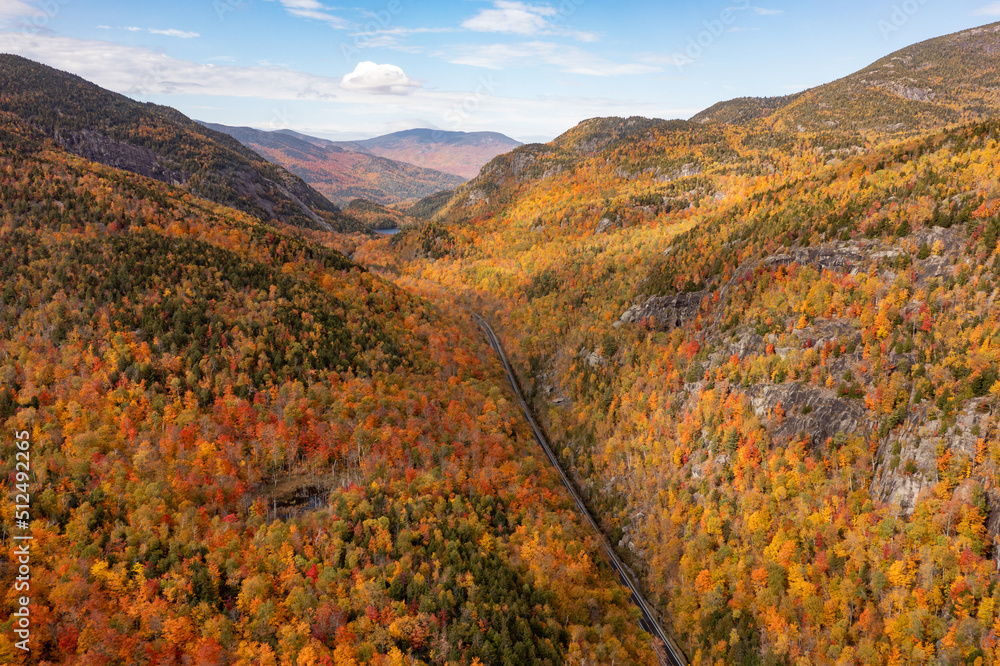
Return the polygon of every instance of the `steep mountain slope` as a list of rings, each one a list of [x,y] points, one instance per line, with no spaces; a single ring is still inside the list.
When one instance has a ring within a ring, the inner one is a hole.
[[[842,128],[882,128],[859,97],[845,87],[840,130],[818,123],[804,133],[775,119],[798,100],[748,100],[722,107],[728,122],[681,123],[638,119],[593,119],[546,146],[524,146],[491,162],[427,223],[358,250],[356,259],[400,276],[401,282],[451,294],[491,318],[519,365],[523,383],[583,494],[661,608],[690,657],[703,663],[996,663],[1000,549],[1000,439],[996,416],[1000,386],[1000,107],[970,87],[938,110],[922,101],[907,127],[872,133],[866,143]],[[963,72],[991,71],[992,26],[913,48],[911,53],[977,54]],[[970,114],[988,121],[951,125]]]
[[[693,117],[692,122],[723,122],[745,124],[765,120],[768,127],[793,131],[831,131],[855,133],[902,134],[941,127],[960,122],[970,122],[993,117],[1000,102],[1000,24],[993,24],[927,41],[901,50],[844,79],[798,94],[780,98],[762,99],[747,98],[721,103]]]
[[[330,230],[346,230],[356,227],[338,208],[298,177],[267,161],[226,135],[205,128],[172,108],[138,103],[74,76],[14,55],[0,54],[0,111],[12,113],[75,154],[163,182],[175,184],[211,201],[231,206],[262,219],[272,219],[302,227]]]
[[[633,620],[626,594],[598,559],[560,481],[540,457],[504,385],[501,369],[475,327],[376,277],[282,225],[268,226],[247,214],[193,197],[186,190],[85,160],[63,150],[35,127],[4,111],[0,116],[0,421],[0,500],[4,547],[13,548],[12,536],[31,536],[31,654],[14,648],[12,631],[0,631],[0,662],[6,664],[351,663],[655,663],[648,639]],[[13,523],[15,482],[31,497],[25,524]],[[14,433],[30,445],[30,457],[16,457]],[[0,615],[11,618],[18,600],[5,594]],[[0,580],[13,581],[14,563],[1,559]],[[29,460],[31,473],[17,477],[17,461]]]
[[[498,155],[508,152],[521,144],[513,139],[495,132],[475,132],[471,133],[424,129],[414,129],[394,133],[366,140],[347,142],[327,142],[321,139],[306,138],[320,145],[335,145],[350,151],[372,154],[459,176],[466,179],[475,177],[482,166]]]
[[[700,125],[677,120],[598,118],[586,120],[549,144],[528,144],[498,157],[485,166],[478,177],[457,188],[449,202],[420,201],[414,208],[429,207],[442,220],[452,222],[480,220],[505,211],[521,195],[545,183],[546,188],[573,187],[572,192],[584,197],[567,210],[566,218],[557,223],[563,227],[574,217],[576,223],[604,230],[622,223],[619,215],[622,210],[645,209],[649,212],[682,210],[697,204],[709,196],[722,196],[721,186],[735,176],[747,176],[791,168],[795,158],[785,149],[794,145],[786,136],[772,135],[766,138],[745,128],[727,128],[719,124]],[[800,140],[797,150],[812,149],[815,139]],[[586,179],[577,173],[586,167]],[[591,216],[578,217],[585,209]],[[823,152],[808,156],[813,160]]]
[[[310,141],[284,132],[271,132],[206,123],[207,127],[231,136],[268,159],[290,170],[331,200],[343,206],[355,199],[364,198],[378,204],[391,204],[419,199],[438,192],[451,189],[466,181],[462,177],[413,165],[362,151],[354,151],[317,140]]]

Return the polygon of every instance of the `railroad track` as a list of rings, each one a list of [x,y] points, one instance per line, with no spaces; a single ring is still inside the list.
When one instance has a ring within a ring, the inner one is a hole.
[[[609,541],[588,509],[568,476],[554,454],[543,431],[535,420],[520,388],[519,382],[499,339],[489,323],[478,314],[473,313],[473,317],[485,333],[492,348],[497,352],[509,381],[520,404],[525,417],[534,434],[535,438],[558,473],[577,507],[596,532],[604,556],[608,563],[617,573],[622,583],[631,590],[630,600],[640,610],[641,616],[640,625],[642,629],[658,640],[663,648],[655,650],[661,663],[666,666],[688,666],[683,654],[661,627],[651,606],[640,591],[629,570],[616,554]]]

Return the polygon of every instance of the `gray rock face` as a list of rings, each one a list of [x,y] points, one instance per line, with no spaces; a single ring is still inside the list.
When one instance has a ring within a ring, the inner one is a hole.
[[[917,473],[912,475],[900,475],[893,478],[893,483],[880,498],[886,505],[898,505],[903,516],[911,516],[915,508],[917,498],[923,489],[930,485],[931,481],[921,474]]]
[[[489,203],[489,198],[485,191],[478,189],[472,191],[469,195],[467,202],[467,205],[474,205],[481,202]]]
[[[550,384],[543,384],[540,388],[540,395],[553,406],[565,409],[572,406],[572,400],[557,386]]]
[[[671,182],[676,180],[701,174],[702,168],[698,163],[689,163],[682,166],[682,167],[660,177],[659,180],[662,182]]]
[[[953,455],[964,457],[971,460],[975,455],[978,436],[974,434],[974,427],[979,426],[984,433],[988,416],[979,411],[986,398],[968,400],[956,416],[955,425],[943,431],[939,420],[927,420],[929,405],[923,404],[909,414],[901,430],[883,441],[877,456],[878,468],[872,482],[872,496],[888,504],[898,504],[903,515],[912,515],[918,496],[922,490],[938,481],[937,463],[940,450],[950,450]],[[898,466],[894,468],[890,463],[893,457],[890,447],[895,441],[900,444]],[[993,510],[990,517],[994,529],[1000,528],[1000,511]],[[916,471],[910,473],[904,472],[907,462],[913,462]]]
[[[605,365],[606,362],[602,355],[597,351],[595,351],[588,354],[585,358],[585,360],[590,367],[595,368]]]
[[[662,330],[670,330],[682,326],[697,315],[701,307],[701,303],[707,292],[693,292],[689,293],[680,293],[672,296],[654,297],[649,298],[645,303],[634,305],[624,312],[619,321],[623,324],[637,323],[646,319],[650,319],[655,322],[656,327]]]
[[[726,347],[724,355],[719,355],[715,358],[716,355],[710,356],[713,363],[722,363],[729,359],[732,355],[742,358],[754,353],[759,353],[765,349],[766,342],[763,337],[747,331],[732,343]]]
[[[813,248],[798,248],[790,250],[787,254],[774,255],[763,260],[762,265],[766,266],[787,265],[794,263],[812,266],[819,269],[842,271],[850,270],[853,266],[864,259],[864,255],[855,247],[847,243],[842,245]]]
[[[165,159],[150,149],[115,140],[105,135],[88,130],[82,130],[71,132],[56,132],[55,139],[63,147],[90,160],[170,184],[183,185],[189,180],[190,175],[175,166],[166,163]]]
[[[533,154],[525,152],[520,152],[515,155],[512,160],[510,166],[511,173],[515,178],[519,176],[538,161],[538,157]]]
[[[814,445],[821,445],[841,431],[847,433],[856,431],[866,423],[867,419],[864,407],[860,401],[837,398],[836,393],[830,390],[796,384],[758,385],[749,387],[746,391],[756,415],[763,420],[774,438],[788,440],[804,432],[810,436]],[[779,419],[776,415],[776,408],[780,404],[785,415]]]
[[[862,82],[884,90],[908,100],[918,102],[932,102],[937,98],[937,94],[933,90],[921,88],[912,85],[908,85],[901,81],[867,81],[863,80]]]
[[[600,221],[595,231],[596,234],[604,233],[613,227],[617,225],[617,221],[614,221],[609,218],[604,218],[600,220]]]

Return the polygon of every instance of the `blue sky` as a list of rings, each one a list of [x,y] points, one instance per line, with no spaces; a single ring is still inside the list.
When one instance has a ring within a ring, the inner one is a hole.
[[[721,100],[742,96],[783,95],[834,80],[908,44],[1000,19],[1000,3],[989,0],[848,0],[835,3],[812,0],[725,0],[718,2],[623,0],[528,0],[364,0],[348,6],[322,0],[184,0],[129,2],[113,0],[0,0],[0,52],[13,52],[71,72],[136,99],[170,105],[199,120],[271,129],[288,128],[329,138],[362,138],[417,126],[466,131],[493,130],[524,140],[548,140],[589,117],[636,115],[683,119]]]

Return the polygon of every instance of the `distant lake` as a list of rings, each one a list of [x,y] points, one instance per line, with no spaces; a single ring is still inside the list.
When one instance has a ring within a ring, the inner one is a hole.
[[[391,229],[377,229],[374,231],[378,234],[391,236],[396,234],[400,232],[400,228],[395,228]]]

